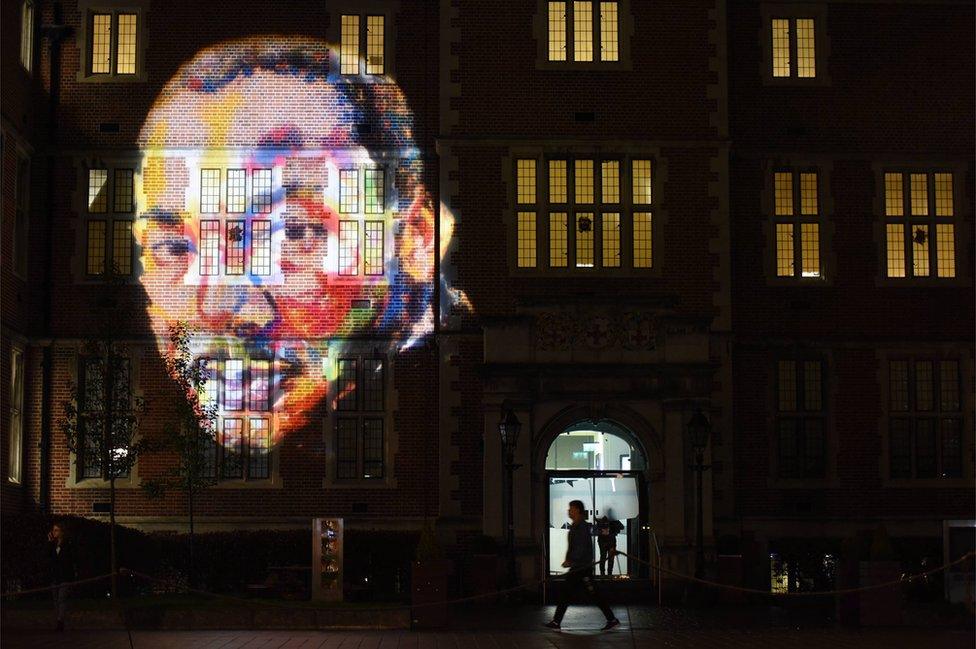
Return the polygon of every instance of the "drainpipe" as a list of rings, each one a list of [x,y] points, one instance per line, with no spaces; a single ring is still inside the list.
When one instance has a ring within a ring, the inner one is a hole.
[[[39,508],[42,513],[50,512],[51,480],[51,439],[53,354],[51,325],[52,321],[53,295],[52,268],[54,239],[53,234],[55,214],[52,192],[48,191],[46,202],[46,234],[42,289],[42,335],[46,340],[43,350],[42,363],[42,385],[39,496]],[[50,51],[50,80],[48,114],[48,136],[46,156],[48,185],[52,184],[57,166],[55,154],[58,144],[58,112],[61,68],[60,61],[60,42],[70,34],[71,28],[62,23],[61,2],[53,2],[52,7],[53,24],[42,26],[41,33],[48,39]]]

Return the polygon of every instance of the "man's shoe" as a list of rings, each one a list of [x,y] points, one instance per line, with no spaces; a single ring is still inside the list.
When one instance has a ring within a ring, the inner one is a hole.
[[[615,627],[620,625],[620,621],[616,618],[607,621],[602,630],[605,631],[609,630]]]
[[[561,627],[560,623],[554,620],[553,620],[544,624],[545,628],[556,629],[561,629]]]

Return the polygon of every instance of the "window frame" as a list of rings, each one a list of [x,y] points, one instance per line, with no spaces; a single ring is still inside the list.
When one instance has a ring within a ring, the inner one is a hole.
[[[773,414],[771,438],[773,479],[777,484],[792,484],[823,483],[831,476],[830,454],[830,424],[828,359],[823,356],[812,354],[778,355],[772,365],[772,409]],[[796,437],[797,459],[801,466],[798,474],[783,474],[782,423],[795,422],[793,432]],[[821,439],[820,472],[810,471],[806,463],[806,450],[807,421],[820,421]],[[793,378],[795,389],[793,409],[781,409],[780,402],[782,385],[779,365],[784,362],[794,362]],[[818,363],[820,368],[819,409],[808,409],[806,402],[806,363]]]
[[[400,9],[400,2],[390,2],[386,0],[340,0],[329,5],[330,20],[326,30],[326,39],[336,47],[329,54],[329,65],[328,82],[333,83],[360,84],[385,84],[394,83],[396,73],[397,25],[396,15]],[[355,15],[359,17],[359,30],[357,73],[343,73],[341,67],[341,57],[342,35],[341,24],[343,15]],[[384,60],[382,73],[367,73],[368,41],[368,29],[369,17],[383,17],[383,37]]]
[[[95,83],[112,83],[143,82],[147,81],[146,56],[148,31],[146,27],[146,16],[150,10],[151,0],[79,0],[78,10],[82,17],[81,27],[77,30],[76,37],[78,48],[81,54],[79,70],[76,76],[77,81]],[[93,39],[93,17],[97,14],[111,14],[111,26],[109,72],[92,73]],[[135,58],[135,70],[131,73],[118,73],[119,15],[136,15],[135,47],[133,54]]]
[[[13,181],[14,197],[14,231],[11,238],[11,269],[14,275],[23,280],[27,280],[29,268],[31,209],[31,191],[32,157],[18,147],[14,148],[16,163]]]
[[[21,67],[28,76],[33,76],[34,65],[36,58],[36,42],[37,38],[36,5],[34,0],[22,0],[20,23],[20,45],[19,50]]]
[[[81,215],[79,269],[77,276],[83,283],[98,283],[108,281],[110,277],[109,269],[113,269],[111,275],[115,275],[114,268],[117,247],[115,239],[118,223],[127,223],[129,227],[129,269],[127,273],[119,273],[116,277],[128,282],[137,281],[141,272],[140,259],[140,248],[135,236],[135,223],[140,209],[138,200],[141,182],[141,171],[136,160],[100,160],[95,164],[84,162],[80,165],[79,197],[82,203],[79,211]],[[99,273],[89,273],[90,252],[89,223],[103,221],[105,228],[103,246],[103,271]],[[105,190],[105,211],[91,211],[90,199],[91,173],[95,170],[106,170]],[[117,185],[120,171],[131,171],[130,196],[130,210],[117,210]]]
[[[393,159],[362,160],[363,159],[337,159],[334,169],[336,181],[325,189],[325,203],[333,206],[336,243],[336,255],[330,255],[329,264],[330,280],[342,284],[383,284],[391,282],[395,264],[395,236],[396,219],[399,213],[397,190],[395,184],[398,163]],[[371,240],[367,235],[371,226],[377,225],[381,223],[382,237],[378,247],[382,262],[380,271],[375,273],[367,262],[376,257],[369,257]],[[356,253],[355,268],[344,266],[343,238],[342,233],[350,228],[355,232]],[[377,201],[370,201],[367,192],[367,179],[370,173],[381,172],[382,186]],[[350,198],[343,188],[342,175],[350,172],[355,172],[356,195],[344,204],[342,198]],[[381,211],[374,211],[377,206],[381,207]]]
[[[601,60],[602,44],[601,15],[601,0],[592,0],[592,10],[590,34],[593,57],[590,61],[575,61],[574,0],[564,0],[566,6],[565,33],[565,60],[549,60],[549,0],[537,0],[536,13],[533,20],[533,35],[536,41],[536,70],[629,70],[633,68],[631,56],[631,42],[634,36],[635,24],[631,10],[631,0],[610,0],[617,4],[617,61]]]
[[[764,86],[831,86],[828,66],[830,54],[830,40],[826,32],[828,12],[828,3],[762,3],[760,11],[761,17],[758,39],[761,44],[762,54],[759,73]],[[798,77],[795,72],[797,64],[795,23],[797,19],[812,19],[814,23],[814,39],[816,76],[812,77]],[[786,77],[773,76],[773,42],[772,19],[790,19],[790,59],[791,75]]]
[[[21,486],[23,482],[23,469],[25,452],[24,437],[24,408],[27,383],[26,371],[27,367],[26,349],[24,345],[14,342],[10,348],[10,366],[11,370],[10,385],[8,422],[9,426],[8,445],[7,484]]]

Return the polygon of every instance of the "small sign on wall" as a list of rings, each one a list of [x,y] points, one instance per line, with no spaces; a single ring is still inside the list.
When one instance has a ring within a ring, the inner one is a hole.
[[[343,601],[343,518],[315,518],[312,522],[312,599],[328,601]]]

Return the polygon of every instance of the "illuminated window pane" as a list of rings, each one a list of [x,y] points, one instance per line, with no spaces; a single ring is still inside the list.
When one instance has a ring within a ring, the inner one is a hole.
[[[226,211],[229,213],[243,213],[246,209],[246,171],[243,169],[227,169],[227,184]]]
[[[359,74],[359,45],[360,17],[357,15],[341,15],[340,74]]]
[[[952,177],[952,173],[936,173],[934,176],[936,211],[936,216],[953,216],[953,200]]]
[[[585,267],[589,268],[594,266],[594,234],[593,213],[578,213],[576,216],[576,267]]]
[[[201,169],[201,186],[200,209],[201,213],[217,213],[219,210],[220,188],[220,169]]]
[[[815,54],[814,19],[796,19],[797,63],[797,76],[801,78],[812,78],[816,76]]]
[[[87,258],[86,267],[88,275],[101,275],[105,273],[106,257],[106,231],[107,225],[105,221],[97,220],[99,221],[89,221],[87,229]]]
[[[911,225],[912,237],[912,252],[913,274],[918,277],[930,275],[929,245],[929,229],[927,225]]]
[[[593,203],[594,195],[594,188],[593,179],[594,169],[592,160],[577,160],[575,163],[575,199],[577,203],[584,204]]]
[[[940,367],[940,402],[941,410],[947,412],[952,412],[960,410],[959,373],[959,365],[957,361],[941,361],[939,365]]]
[[[347,275],[351,276],[358,275],[359,265],[359,227],[358,222],[352,221],[340,221],[339,226],[339,264],[338,273],[341,275]]]
[[[634,160],[632,166],[633,204],[650,204],[652,201],[652,169],[650,160]]]
[[[254,220],[252,224],[251,251],[251,274],[258,276],[266,276],[271,274],[271,222],[267,220]]]
[[[248,479],[267,479],[270,475],[270,464],[269,457],[271,445],[269,420],[262,418],[251,418],[249,422],[248,474]]]
[[[358,197],[359,199],[358,184],[358,169],[345,169],[340,171],[340,203],[339,207],[341,213],[357,213],[359,210]]]
[[[337,421],[336,454],[337,479],[357,478],[357,436],[358,418],[339,418]]]
[[[132,274],[132,221],[128,220],[118,220],[113,222],[112,243],[113,254],[112,259],[114,273],[125,276]]]
[[[778,363],[778,407],[780,411],[789,412],[797,410],[796,362],[791,360],[780,360]]]
[[[229,275],[242,275],[245,271],[245,221],[236,220],[234,221],[228,221],[226,225],[226,273]]]
[[[199,252],[200,264],[200,274],[205,276],[216,275],[219,273],[219,252],[220,230],[220,222],[215,220],[207,220],[201,221],[200,232]]]
[[[606,204],[613,204],[619,202],[619,162],[615,161],[605,161],[601,163],[602,202]]]
[[[384,73],[385,60],[384,31],[384,16],[367,16],[367,47],[366,74],[375,74],[380,75]]]
[[[910,174],[910,181],[911,203],[911,214],[915,216],[928,216],[928,199],[927,174]]]
[[[817,180],[817,173],[800,173],[800,180],[801,215],[816,215],[818,211]]]
[[[936,224],[937,246],[937,272],[939,277],[948,278],[955,277],[955,257],[954,234],[954,224]]]
[[[789,20],[785,19],[772,19],[772,43],[773,65],[773,77],[790,77],[790,53]]]
[[[118,14],[118,35],[116,74],[136,74],[136,29],[137,15],[133,14]]]
[[[226,478],[243,478],[243,471],[242,453],[243,449],[243,420],[236,418],[225,418],[223,421],[221,477]]]
[[[22,483],[22,478],[24,441],[23,436],[24,406],[24,351],[14,346],[11,350],[10,364],[11,370],[10,397],[10,416],[8,456],[8,478],[11,482]]]
[[[116,169],[114,176],[114,211],[118,213],[129,213],[133,211],[134,203],[134,198],[133,169]]]
[[[618,6],[617,2],[600,2],[601,22],[600,21],[601,37],[601,61],[617,61],[619,57],[618,30]]]
[[[88,211],[91,213],[103,213],[107,212],[108,200],[108,171],[105,169],[90,169],[88,179]]]
[[[890,362],[889,366],[890,394],[890,409],[894,411],[907,411],[909,408],[909,367],[907,361],[897,360]]]
[[[22,2],[21,25],[20,59],[23,66],[29,73],[32,69],[33,55],[34,15],[34,4],[32,0]]]
[[[378,276],[384,274],[384,222],[380,221],[366,221],[365,226],[364,259],[364,274],[368,276]]]
[[[363,362],[363,410],[368,411],[380,411],[384,410],[384,367],[382,359],[374,358],[365,358]]]
[[[620,267],[620,217],[619,213],[605,213],[601,216],[602,226],[602,263],[604,267]]]
[[[788,216],[793,215],[794,211],[793,192],[793,176],[791,172],[776,172],[774,175],[774,191],[775,215],[780,216]]]
[[[363,420],[363,478],[383,478],[383,420],[378,418],[368,418]]]
[[[649,212],[635,212],[633,216],[633,234],[634,258],[633,263],[635,268],[648,268],[652,267],[652,214]]]
[[[568,253],[567,232],[568,222],[566,213],[551,213],[549,216],[549,236],[550,258],[549,262],[551,267],[566,267],[568,264]]]
[[[566,203],[568,198],[567,193],[567,162],[564,160],[553,160],[549,162],[549,201],[552,203]]]
[[[523,159],[517,161],[517,191],[519,204],[531,204],[535,202],[536,198],[536,161],[531,159]]]
[[[901,224],[887,224],[886,231],[887,273],[887,277],[905,277],[906,270],[905,263],[905,255],[904,226]]]
[[[592,2],[588,1],[574,1],[574,61],[593,61],[593,31]]]
[[[93,74],[111,73],[112,14],[92,14],[92,38],[90,67]]]
[[[250,361],[249,376],[249,389],[248,402],[250,410],[265,411],[270,410],[270,394],[271,364],[270,360],[264,359],[253,359]]]
[[[902,174],[898,173],[885,173],[885,212],[887,216],[904,216],[904,196],[902,178]]]
[[[804,371],[804,409],[808,411],[818,411],[822,409],[822,369],[820,361],[804,361],[803,365]]]
[[[353,411],[357,409],[358,405],[358,359],[338,359],[337,364],[336,395],[336,409],[343,411]]]
[[[566,2],[548,2],[548,59],[551,61],[566,61]]]
[[[518,235],[517,239],[518,255],[517,263],[519,267],[536,267],[536,212],[518,212]]]
[[[255,213],[270,213],[272,210],[272,169],[254,169],[252,173],[252,211]]]
[[[244,369],[244,361],[241,359],[227,359],[225,362],[224,373],[224,390],[223,409],[233,411],[242,410],[244,406],[244,381],[243,377]]]
[[[385,206],[385,184],[384,169],[380,168],[370,168],[364,170],[365,202],[365,212],[369,214],[380,214],[384,212]]]
[[[782,277],[792,277],[794,274],[794,253],[793,224],[787,223],[778,223],[776,226],[776,242],[777,276]]]
[[[915,361],[915,377],[916,409],[920,411],[930,411],[934,409],[935,400],[934,397],[934,380],[933,363],[930,361]]]
[[[815,223],[803,223],[801,226],[801,267],[803,277],[820,277],[819,225]]]

